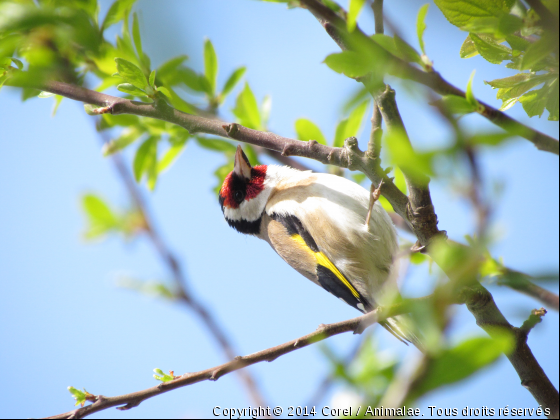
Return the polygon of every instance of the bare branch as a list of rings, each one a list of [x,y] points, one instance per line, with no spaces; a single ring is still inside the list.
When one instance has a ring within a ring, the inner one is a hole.
[[[558,418],[559,412],[559,394],[533,355],[527,343],[527,328],[515,328],[506,319],[497,307],[491,294],[479,283],[463,290],[467,307],[474,316],[477,324],[491,336],[499,336],[504,330],[512,332],[515,338],[515,347],[511,354],[506,354],[521,380],[521,385],[528,389],[539,404],[551,410],[550,418]]]
[[[497,279],[497,284],[506,286],[538,300],[549,308],[559,311],[559,296],[556,294],[545,289],[529,280],[532,276],[510,269],[506,268],[505,272]]]
[[[384,25],[383,4],[383,0],[374,0],[371,5],[372,10],[374,15],[375,27],[375,32],[376,34],[380,34],[384,33]]]
[[[483,102],[479,101],[482,106],[480,114],[503,129],[515,135],[523,137],[533,143],[538,149],[558,155],[560,152],[559,141],[543,133],[524,125],[495,108]],[[389,66],[393,75],[411,80],[429,87],[436,92],[442,95],[453,95],[465,97],[465,92],[449,83],[436,71],[426,72],[387,52],[388,57],[393,65]],[[350,49],[346,41],[349,37],[344,20],[330,9],[316,0],[300,0],[301,4],[311,12],[342,50]],[[352,36],[358,37],[360,42],[374,46],[378,45],[356,26]]]
[[[189,289],[187,279],[180,263],[164,240],[157,227],[153,217],[146,202],[120,154],[113,154],[112,162],[136,209],[142,217],[145,231],[149,239],[162,261],[171,272],[178,290],[177,297],[187,308],[195,313],[209,332],[219,345],[227,360],[235,359],[236,355],[232,344],[225,331],[212,314],[193,294]],[[237,372],[241,379],[254,403],[261,406],[267,405],[250,372],[245,370]],[[104,138],[106,144],[108,139]]]
[[[194,373],[187,373],[174,380],[162,383],[157,386],[140,391],[115,397],[96,396],[96,401],[92,404],[69,412],[46,418],[55,419],[82,418],[103,410],[113,407],[124,410],[136,407],[145,400],[172,390],[207,380],[214,381],[223,376],[251,365],[265,361],[271,362],[279,357],[323,340],[332,336],[348,332],[361,334],[368,326],[393,316],[405,313],[408,309],[408,303],[404,302],[389,308],[378,308],[374,311],[356,318],[332,324],[322,325],[314,332],[283,344],[242,357],[237,357],[233,360],[225,364]],[[431,298],[429,297],[409,300],[408,302]]]

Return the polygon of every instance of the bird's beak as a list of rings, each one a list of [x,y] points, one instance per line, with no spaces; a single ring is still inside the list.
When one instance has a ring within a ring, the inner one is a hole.
[[[246,179],[249,180],[251,179],[251,166],[247,157],[243,151],[240,145],[238,145],[235,156],[234,171],[237,175]]]

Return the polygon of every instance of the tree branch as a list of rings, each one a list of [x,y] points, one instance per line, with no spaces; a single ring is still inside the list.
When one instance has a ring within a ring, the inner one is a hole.
[[[538,149],[558,155],[560,151],[559,141],[530,127],[524,125],[495,108],[483,102],[479,101],[482,106],[480,114],[503,129],[515,135],[523,137],[533,143]],[[388,66],[393,75],[411,80],[429,87],[436,92],[442,95],[453,95],[465,97],[465,92],[449,83],[437,72],[426,72],[387,52],[387,56],[392,65]],[[347,42],[350,36],[346,28],[346,22],[330,9],[316,0],[300,0],[301,4],[305,6],[316,18],[342,50],[350,49]],[[365,45],[381,48],[357,26],[352,34]]]
[[[505,330],[511,332],[515,339],[515,347],[511,354],[506,354],[521,380],[521,385],[528,389],[539,404],[551,410],[550,418],[558,418],[559,412],[559,394],[535,358],[527,343],[529,328],[516,328],[509,323],[497,307],[491,294],[479,283],[463,290],[463,293],[467,307],[474,316],[477,324],[491,336],[498,336]]]
[[[195,313],[217,343],[228,360],[233,360],[237,356],[232,344],[225,331],[212,314],[193,294],[189,289],[187,279],[180,263],[164,240],[157,228],[152,215],[146,202],[120,154],[112,154],[112,162],[134,205],[143,218],[144,229],[150,241],[163,262],[171,272],[178,289],[177,297],[181,303],[185,304],[187,308]],[[247,390],[254,403],[260,406],[267,406],[266,402],[257,386],[256,382],[249,371],[238,371],[239,376]],[[105,144],[108,139],[104,139]]]
[[[378,183],[383,177],[370,159],[358,149],[356,138],[346,139],[344,148],[332,148],[313,141],[305,142],[282,137],[272,133],[249,129],[238,124],[223,125],[219,122],[202,117],[186,114],[171,108],[167,105],[146,104],[115,97],[60,82],[46,82],[37,84],[36,88],[84,102],[106,107],[106,111],[116,114],[127,113],[164,120],[184,127],[192,133],[202,132],[235,139],[274,150],[286,155],[303,156],[325,163],[362,171],[373,181]],[[538,401],[552,401],[555,394],[556,405],[542,405],[553,408],[558,406],[558,393],[532,354],[527,344],[523,341],[520,345],[519,357],[508,357],[522,379],[522,384],[530,390]],[[479,285],[484,292],[479,294],[480,299],[470,296],[468,306],[480,325],[485,328],[485,319],[497,321],[503,326],[511,326],[496,307],[489,292]],[[382,191],[397,213],[407,220],[415,215],[407,213],[408,199],[389,179],[386,179]],[[184,385],[174,385],[169,389],[156,387],[146,391],[139,400],[136,393],[130,404]],[[102,400],[88,407],[106,407],[127,404],[125,396],[103,402]],[[210,378],[215,369],[210,369],[186,384]],[[236,370],[249,365],[235,360],[231,362]],[[422,234],[417,224],[411,223],[416,235]],[[478,304],[479,300],[488,301],[485,305]],[[258,357],[254,363],[267,359]],[[279,355],[286,351],[282,348]],[[227,368],[231,368],[230,364],[225,364]]]
[[[497,284],[506,286],[538,300],[549,307],[549,309],[553,309],[559,312],[559,296],[556,294],[545,289],[529,280],[530,276],[526,274],[510,269],[506,268],[504,273],[498,277]]]
[[[398,214],[410,223],[407,213],[408,198],[394,184],[390,179],[386,178],[381,168],[377,167],[358,149],[356,141],[351,141],[343,148],[336,148],[320,144],[312,140],[307,142],[283,137],[270,132],[263,132],[247,128],[237,124],[225,124],[219,120],[188,114],[172,108],[165,104],[149,104],[116,97],[70,84],[55,81],[37,82],[32,87],[41,90],[46,91],[88,104],[104,107],[100,112],[106,112],[114,114],[129,114],[153,118],[176,124],[188,130],[191,135],[197,133],[207,133],[244,142],[278,152],[283,156],[299,156],[309,158],[323,163],[361,171],[372,181],[377,185],[384,178],[382,192]],[[10,78],[5,84],[12,86],[21,87]]]
[[[127,410],[138,406],[141,402],[158,395],[183,387],[207,380],[214,381],[225,375],[254,364],[266,361],[271,362],[279,357],[323,340],[332,336],[348,332],[360,334],[369,326],[393,316],[407,312],[410,302],[432,298],[428,296],[423,298],[412,299],[388,308],[378,308],[374,311],[356,318],[332,324],[322,325],[314,332],[283,344],[242,357],[238,357],[227,363],[195,373],[187,373],[171,381],[162,383],[157,386],[140,391],[115,397],[105,397],[101,395],[96,395],[93,404],[68,412],[46,418],[57,419],[82,418],[112,407],[116,407],[121,410]]]

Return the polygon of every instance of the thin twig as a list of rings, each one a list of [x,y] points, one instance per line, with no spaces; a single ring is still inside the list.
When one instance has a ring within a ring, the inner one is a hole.
[[[372,10],[374,15],[375,27],[375,34],[384,34],[384,23],[383,4],[383,0],[374,0],[371,5]]]
[[[376,189],[374,185],[375,184],[371,184],[370,193],[370,198],[368,211],[365,222],[365,227],[369,227],[371,216],[373,210],[374,204],[378,201],[381,194],[381,186],[382,188],[384,182],[383,178]]]
[[[549,152],[558,155],[560,151],[558,140],[525,125],[486,103],[479,101],[482,106],[480,114],[506,131],[529,140],[540,150]],[[465,92],[449,83],[436,71],[426,72],[391,54],[387,51],[384,58],[391,62],[387,67],[393,76],[409,79],[429,87],[441,95],[454,95],[462,97],[466,96]],[[342,50],[350,49],[347,41],[351,38],[346,28],[346,22],[337,14],[317,0],[300,0],[301,4],[311,12]],[[351,36],[364,45],[370,45],[377,50],[382,49],[375,41],[367,36],[357,25]]]
[[[543,308],[539,308],[541,309],[536,309],[532,310],[530,315],[528,319],[523,323],[520,329],[523,333],[528,334],[538,323],[542,322],[542,318],[547,314],[547,310]]]
[[[207,380],[215,381],[223,376],[251,365],[265,361],[271,362],[279,357],[323,340],[329,337],[347,332],[362,333],[368,326],[386,319],[389,315],[394,316],[405,312],[409,309],[405,303],[386,309],[380,308],[367,314],[349,320],[327,325],[322,324],[316,331],[299,338],[277,346],[242,357],[238,357],[228,363],[198,372],[185,374],[172,381],[162,383],[157,386],[140,391],[115,397],[96,396],[96,402],[88,406],[47,418],[52,419],[82,418],[103,410],[113,407],[117,407],[123,411],[137,406],[142,402],[157,395],[179,388]]]
[[[179,300],[195,313],[218,344],[228,360],[233,360],[237,355],[230,340],[225,331],[212,314],[201,302],[197,300],[189,289],[189,285],[181,265],[157,229],[156,224],[147,204],[121,155],[117,153],[112,156],[112,161],[117,172],[138,212],[143,218],[145,231],[159,256],[171,272],[178,290],[177,296]],[[260,406],[266,406],[267,404],[250,372],[243,370],[238,373],[250,396],[254,403]],[[106,144],[109,140],[100,132]]]

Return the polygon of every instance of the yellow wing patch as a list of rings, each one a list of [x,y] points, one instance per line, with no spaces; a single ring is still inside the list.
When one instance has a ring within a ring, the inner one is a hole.
[[[322,266],[326,268],[332,272],[350,291],[355,298],[360,299],[360,294],[352,285],[342,274],[337,268],[328,258],[324,253],[320,252],[315,252],[310,248],[307,245],[305,241],[299,234],[294,234],[290,236],[297,244],[300,248],[305,250],[310,254],[314,256],[317,264]]]

